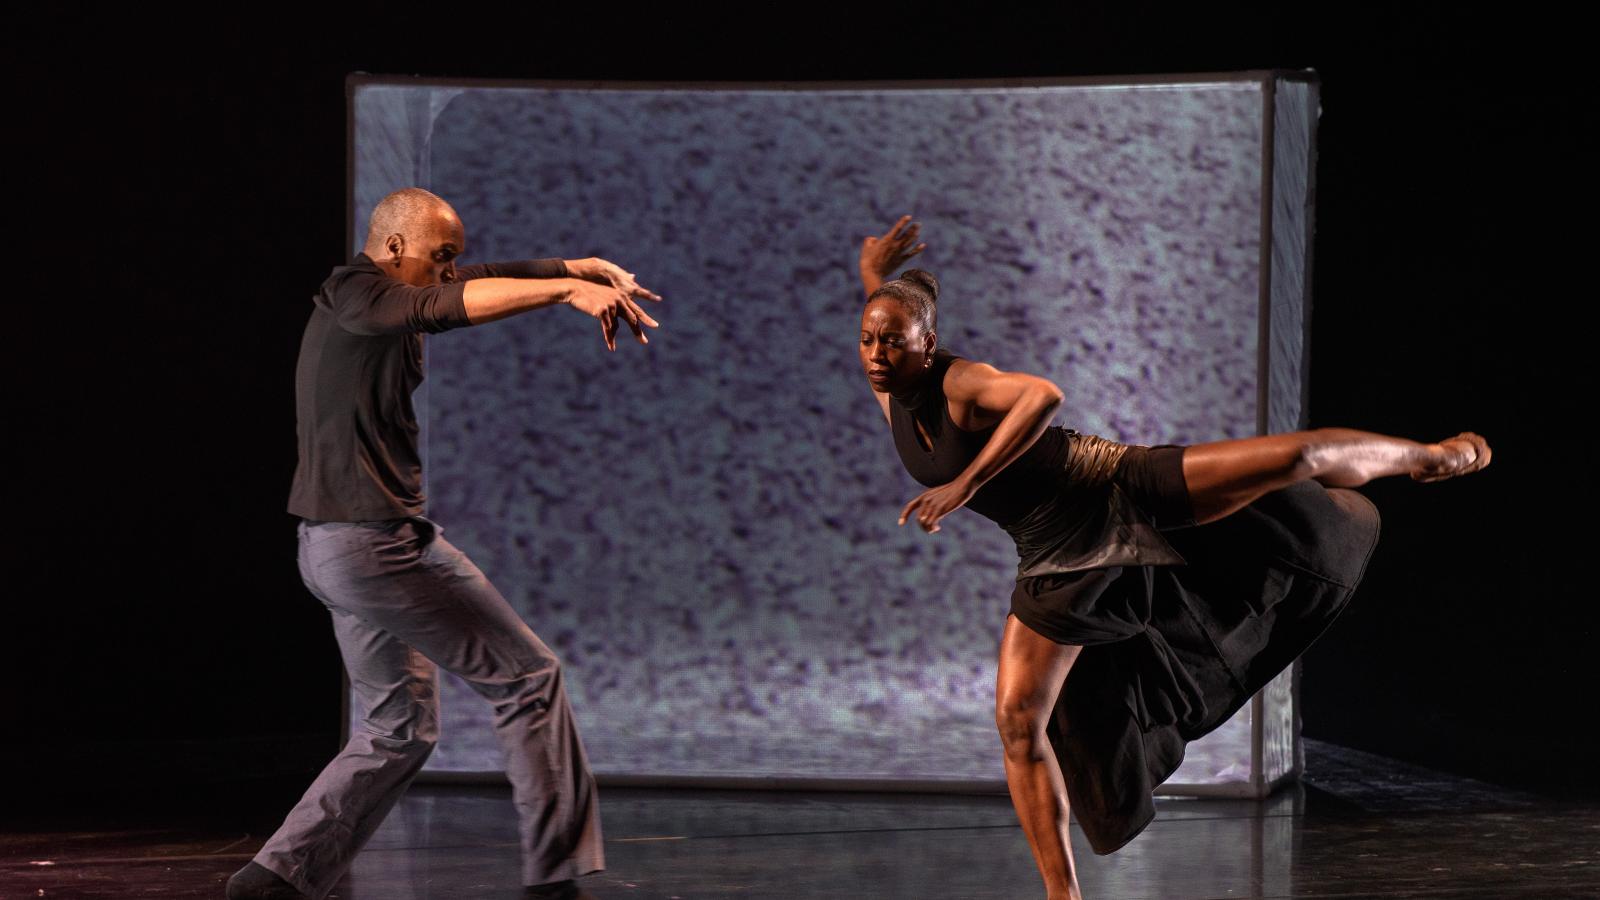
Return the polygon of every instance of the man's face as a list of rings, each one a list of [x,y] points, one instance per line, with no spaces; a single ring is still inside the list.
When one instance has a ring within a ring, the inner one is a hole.
[[[465,248],[464,227],[454,213],[447,210],[439,210],[436,214],[417,224],[409,235],[391,235],[385,244],[391,255],[386,271],[399,280],[415,286],[427,286],[453,282],[455,278],[455,260]],[[400,265],[393,266],[397,259]]]

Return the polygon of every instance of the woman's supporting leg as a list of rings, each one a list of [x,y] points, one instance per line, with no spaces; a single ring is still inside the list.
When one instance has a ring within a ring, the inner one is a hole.
[[[1269,492],[1308,478],[1331,487],[1357,487],[1375,478],[1405,474],[1419,481],[1435,481],[1475,472],[1490,463],[1491,451],[1482,437],[1469,432],[1431,444],[1350,429],[1329,428],[1193,445],[1185,448],[1182,467],[1196,521],[1202,523],[1222,518]]]
[[[1007,617],[1001,645],[996,693],[996,719],[1004,747],[1004,763],[1009,791],[1034,857],[1046,885],[1049,900],[1080,900],[1081,894],[1076,877],[1068,828],[1068,800],[1061,772],[1045,731],[1066,676],[1082,647],[1057,644],[1029,629],[1013,616]]]

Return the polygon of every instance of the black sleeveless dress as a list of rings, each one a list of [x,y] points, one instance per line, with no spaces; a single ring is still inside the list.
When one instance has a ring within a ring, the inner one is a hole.
[[[1155,816],[1151,793],[1181,765],[1186,745],[1220,726],[1321,635],[1348,603],[1376,544],[1380,524],[1375,507],[1359,493],[1302,482],[1276,492],[1217,522],[1194,527],[1181,471],[1182,447],[1132,447],[1053,426],[1023,455],[979,489],[967,507],[999,523],[1016,541],[1020,563],[1010,611],[1026,626],[1053,641],[1084,646],[1068,677],[1047,730],[1065,779],[1073,814],[1097,854],[1112,853],[1137,836]],[[942,378],[956,356],[940,350],[919,395],[889,400],[895,445],[910,475],[929,488],[947,483],[967,467],[995,430],[964,432],[950,419]],[[915,426],[919,425],[932,443],[925,448]]]

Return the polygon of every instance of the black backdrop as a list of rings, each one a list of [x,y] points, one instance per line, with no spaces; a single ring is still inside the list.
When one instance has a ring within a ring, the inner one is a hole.
[[[495,24],[402,16],[328,36],[257,33],[255,23],[203,24],[211,40],[165,39],[100,21],[93,39],[72,22],[35,29],[10,62],[11,287],[6,345],[9,457],[3,769],[10,813],[25,820],[189,810],[281,810],[337,745],[339,660],[324,617],[294,573],[292,520],[281,510],[294,459],[291,371],[309,294],[345,251],[344,77],[351,71],[462,77],[660,80],[741,80],[1032,77],[1315,67],[1323,77],[1311,410],[1314,424],[1342,424],[1429,438],[1471,427],[1494,441],[1496,466],[1472,482],[1425,487],[1380,482],[1367,488],[1385,514],[1385,538],[1358,603],[1306,659],[1304,714],[1307,735],[1556,796],[1597,795],[1586,739],[1600,617],[1581,579],[1594,468],[1578,436],[1592,405],[1584,388],[1586,263],[1578,186],[1588,181],[1576,131],[1590,112],[1564,22],[1471,20],[1424,10],[1368,20],[1302,8],[1289,15],[1052,14],[1026,21],[885,23],[832,15],[773,29],[724,20],[597,24],[548,14]]]

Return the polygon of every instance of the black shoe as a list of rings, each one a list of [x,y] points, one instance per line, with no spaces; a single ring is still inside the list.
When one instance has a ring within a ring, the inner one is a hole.
[[[226,884],[226,900],[309,900],[306,896],[278,875],[252,861],[233,875]]]
[[[597,896],[577,884],[576,880],[568,880],[524,887],[522,897],[526,900],[600,900]]]

